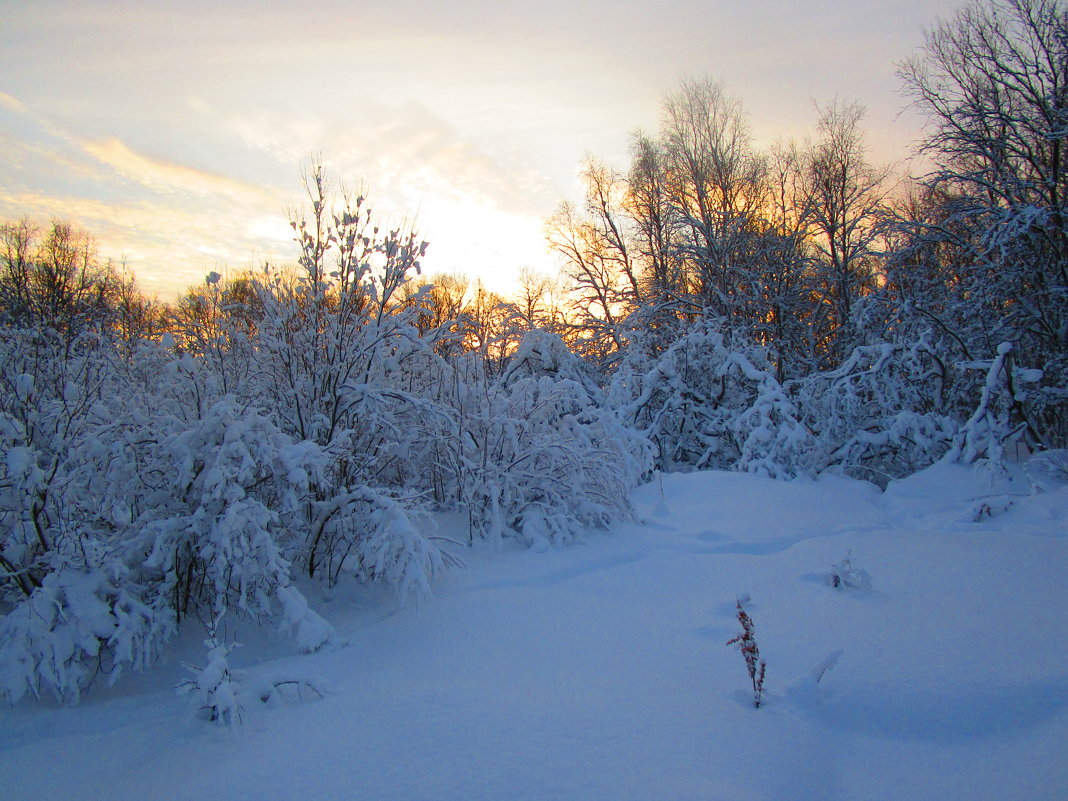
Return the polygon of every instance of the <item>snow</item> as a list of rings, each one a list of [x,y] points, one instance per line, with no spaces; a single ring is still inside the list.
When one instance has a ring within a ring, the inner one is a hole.
[[[780,483],[748,473],[700,472],[662,476],[634,492],[637,520],[560,549],[453,548],[466,565],[435,579],[433,600],[403,606],[383,588],[301,587],[312,607],[335,627],[330,646],[302,655],[293,642],[247,626],[226,635],[244,645],[219,657],[252,688],[288,680],[324,690],[300,698],[281,689],[265,705],[246,692],[241,727],[218,727],[196,715],[194,701],[173,691],[188,674],[181,662],[204,664],[203,632],[186,629],[157,670],[93,690],[74,708],[27,700],[0,712],[0,765],[5,797],[47,799],[373,799],[377,801],[551,799],[574,801],[880,799],[1047,799],[1068,797],[1068,487],[1044,480],[943,463],[880,490],[866,483],[833,476]],[[726,642],[739,632],[735,601],[744,594],[767,671],[765,703],[755,710],[745,662]],[[828,586],[826,573],[845,559],[870,576],[870,587]],[[438,519],[442,535],[465,542],[459,516]]]

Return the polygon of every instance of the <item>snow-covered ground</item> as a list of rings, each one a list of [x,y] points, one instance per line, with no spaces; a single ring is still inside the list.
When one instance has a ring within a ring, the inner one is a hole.
[[[1037,494],[1026,481],[1001,486],[981,472],[942,464],[880,492],[871,485],[839,478],[781,483],[735,472],[671,475],[636,492],[637,522],[558,551],[461,550],[466,566],[436,584],[434,600],[401,608],[377,591],[340,592],[317,607],[337,628],[340,645],[312,655],[298,655],[291,641],[240,628],[230,666],[246,671],[247,687],[271,678],[310,678],[326,691],[323,699],[246,704],[243,725],[232,732],[196,718],[193,699],[173,692],[186,673],[181,661],[203,661],[202,634],[189,630],[160,669],[95,692],[73,709],[32,701],[0,711],[0,796],[16,800],[284,799],[634,801],[860,799],[1056,799],[1068,797],[1068,488],[1045,482]],[[766,704],[755,710],[743,656],[725,643],[739,632],[735,601],[746,593],[766,671]],[[831,587],[824,578],[845,557],[871,577],[871,588]]]

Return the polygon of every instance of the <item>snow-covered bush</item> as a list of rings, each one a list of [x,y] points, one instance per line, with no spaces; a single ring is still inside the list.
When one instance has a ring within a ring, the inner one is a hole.
[[[826,575],[826,582],[835,589],[845,588],[863,590],[870,590],[872,586],[872,580],[870,574],[862,568],[857,567],[853,560],[851,550],[843,559],[831,565],[830,571]]]
[[[280,431],[323,457],[309,486],[300,517],[289,525],[307,536],[285,552],[306,574],[333,583],[343,575],[389,583],[403,595],[428,593],[430,579],[451,560],[433,539],[418,496],[428,490],[427,469],[434,446],[433,432],[440,430],[446,413],[428,397],[441,363],[431,344],[419,338],[420,302],[400,303],[401,291],[418,268],[425,246],[412,231],[380,229],[365,198],[342,193],[335,199],[319,165],[305,178],[311,208],[292,222],[301,251],[295,275],[272,270],[258,277],[256,287],[258,364],[246,392],[268,408]]]
[[[0,473],[0,596],[23,598],[40,585],[44,576],[67,560],[80,560],[83,540],[111,528],[110,513],[87,488],[89,481],[99,481],[108,474],[107,458],[95,429],[110,417],[109,394],[113,389],[111,353],[95,334],[84,334],[70,341],[54,331],[0,330],[0,447],[3,451]]]
[[[758,384],[758,393],[751,407],[745,411],[731,424],[739,445],[739,457],[735,465],[736,469],[777,479],[794,478],[808,467],[812,441],[810,433],[799,421],[799,414],[793,402],[788,398],[785,390],[771,374],[757,370],[747,360],[741,361],[742,357],[738,357],[741,366]]]
[[[328,622],[310,608],[304,595],[293,586],[277,587],[276,594],[281,604],[281,632],[292,634],[301,652],[310,653],[318,650],[332,641],[335,635],[333,628]]]
[[[222,612],[212,620],[208,630],[209,636],[204,642],[207,652],[205,664],[201,666],[184,663],[185,668],[194,676],[179,683],[177,687],[179,694],[194,694],[199,705],[198,711],[206,720],[221,726],[232,728],[241,724],[244,707],[239,697],[241,681],[245,678],[244,673],[230,669],[229,656],[239,643],[220,641],[218,629],[222,616]]]
[[[210,723],[231,729],[243,724],[245,712],[257,702],[267,705],[275,703],[277,698],[287,701],[303,701],[323,697],[324,693],[317,682],[305,677],[284,675],[252,675],[249,671],[238,670],[231,666],[230,656],[241,644],[230,640],[220,630],[223,613],[211,620],[207,627],[207,638],[203,641],[207,651],[204,664],[200,666],[183,662],[185,668],[193,675],[177,684],[176,689],[180,695],[191,694],[195,698],[198,716]]]
[[[641,347],[641,336],[637,334],[610,387],[610,401],[620,407],[626,420],[656,444],[658,469],[696,468],[741,469],[777,477],[791,477],[804,467],[800,460],[807,447],[807,432],[798,422],[795,407],[775,378],[765,351],[724,333],[721,323],[707,319],[696,324],[660,353],[646,354]]]
[[[810,455],[812,468],[820,471],[829,467],[846,470],[884,485],[891,479],[905,476],[938,460],[948,449],[958,426],[946,397],[956,372],[940,358],[925,336],[907,345],[888,343],[858,347],[841,366],[832,371],[814,374],[795,383],[796,405],[807,428],[814,433],[814,447]]]
[[[1023,413],[1024,401],[1030,385],[1042,379],[1042,371],[1035,369],[1019,369],[1014,365],[1012,344],[1007,342],[999,345],[996,357],[990,361],[963,365],[967,368],[984,370],[986,375],[976,407],[955,438],[947,458],[970,464],[982,459],[993,465],[1000,465],[1008,456],[1013,444],[1022,438],[1028,425]]]
[[[216,403],[193,428],[181,431],[159,444],[166,475],[173,488],[172,506],[145,527],[150,543],[146,566],[159,572],[162,594],[169,600],[177,618],[204,613],[215,615],[228,606],[261,620],[270,616],[277,589],[289,585],[289,562],[283,554],[291,534],[281,521],[281,514],[300,512],[312,484],[320,480],[325,460],[316,449],[296,444],[254,409],[242,409],[231,396]]]
[[[1029,461],[1027,465],[1027,472],[1033,479],[1037,479],[1038,486],[1051,484],[1057,486],[1068,483],[1068,449],[1056,449],[1035,454]]]
[[[144,393],[133,366],[152,372],[162,362],[147,345],[138,350],[138,359],[118,359],[114,343],[94,333],[68,340],[49,330],[17,331],[0,330],[3,359],[0,380],[11,392],[0,394],[0,610],[7,613],[0,621],[0,693],[13,701],[25,694],[50,694],[63,702],[74,702],[97,675],[113,680],[126,670],[150,666],[175,627],[169,607],[156,593],[156,581],[143,570],[144,552],[139,534],[142,519],[171,497],[154,468],[153,446],[165,425],[156,425],[168,407],[163,398]]]
[[[337,490],[335,495],[316,502],[313,506],[309,539],[305,552],[310,574],[323,576],[333,584],[342,574],[369,581],[379,581],[391,586],[402,598],[412,596],[418,599],[430,595],[430,581],[444,569],[456,563],[455,559],[439,546],[432,532],[432,523],[420,510],[416,500],[393,497],[386,492],[367,487]]]
[[[112,576],[104,569],[86,571],[73,568],[58,569],[45,576],[31,594],[0,619],[0,696],[14,703],[28,693],[34,696],[50,695],[62,703],[75,703],[95,679],[102,675],[112,682],[126,669],[140,670],[153,664],[163,644],[174,633],[169,616],[143,602],[137,595],[138,586],[126,586],[121,568],[112,563]]]
[[[625,426],[616,411],[607,408],[599,391],[557,335],[536,331],[526,334],[498,379],[492,379],[478,364],[469,361],[457,367],[468,371],[455,383],[456,423],[448,466],[461,503],[469,511],[472,533],[486,539],[515,538],[531,546],[564,544],[583,530],[602,527],[630,515],[629,492],[651,468],[649,445],[640,435]]]

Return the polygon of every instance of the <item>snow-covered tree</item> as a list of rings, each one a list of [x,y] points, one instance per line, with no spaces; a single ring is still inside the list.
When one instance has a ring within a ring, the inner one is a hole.
[[[937,166],[926,180],[935,210],[906,227],[911,235],[902,282],[906,286],[913,273],[940,273],[939,291],[934,297],[916,293],[909,300],[912,309],[955,337],[967,360],[993,360],[1001,342],[1011,342],[1016,359],[1044,368],[1044,378],[1028,398],[1026,438],[1031,446],[1060,447],[1068,440],[1068,398],[1063,390],[1068,379],[1068,176],[1068,10],[1060,0],[993,0],[971,3],[927,32],[924,49],[901,68],[901,77],[917,108],[930,122],[922,149]]]

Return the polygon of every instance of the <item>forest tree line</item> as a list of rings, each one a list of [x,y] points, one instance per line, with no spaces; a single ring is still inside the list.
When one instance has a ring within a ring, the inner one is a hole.
[[[583,204],[562,206],[547,223],[548,241],[565,263],[566,287],[527,274],[517,295],[506,300],[456,277],[423,278],[420,266],[428,246],[414,230],[381,225],[366,198],[333,184],[317,163],[304,173],[307,203],[292,219],[298,262],[224,277],[214,272],[170,305],[149,300],[125,272],[97,260],[89,237],[58,221],[42,230],[23,220],[2,226],[0,267],[0,696],[48,695],[74,702],[95,679],[149,666],[183,623],[197,620],[212,631],[225,613],[279,625],[312,650],[332,635],[304,598],[310,582],[381,581],[403,596],[424,594],[465,543],[444,542],[429,513],[447,509],[467,516],[467,542],[512,539],[532,547],[555,546],[629,516],[629,491],[659,470],[729,468],[785,478],[835,471],[883,484],[945,458],[985,463],[994,471],[1033,452],[1055,452],[1068,446],[1068,164],[1068,14],[1053,0],[1001,0],[971,5],[929,32],[924,50],[900,69],[905,88],[930,125],[921,149],[933,169],[923,178],[903,182],[866,157],[862,106],[838,101],[821,108],[813,139],[761,150],[752,142],[741,103],[715,80],[686,80],[664,100],[660,131],[634,136],[631,163],[624,171],[590,160]]]

